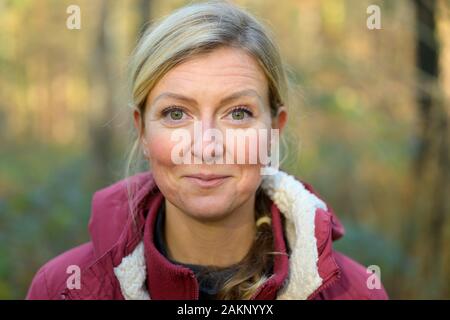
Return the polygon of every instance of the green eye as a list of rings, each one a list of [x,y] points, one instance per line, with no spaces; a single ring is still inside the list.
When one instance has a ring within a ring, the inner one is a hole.
[[[231,113],[232,120],[239,121],[246,120],[246,118],[251,117],[253,117],[253,115],[252,111],[251,111],[245,107],[236,107]]]
[[[232,116],[233,120],[240,120],[244,119],[245,115],[245,111],[241,109],[237,109],[237,110],[232,111]]]
[[[183,111],[178,109],[174,110],[171,110],[170,112],[170,116],[171,120],[181,120],[183,116]]]

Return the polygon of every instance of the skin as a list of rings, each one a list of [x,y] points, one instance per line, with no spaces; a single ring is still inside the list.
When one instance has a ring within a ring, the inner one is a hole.
[[[134,113],[135,126],[141,133],[141,138],[155,181],[165,198],[166,212],[165,233],[169,256],[174,260],[184,263],[224,267],[240,262],[252,245],[255,233],[255,194],[261,182],[260,164],[174,164],[171,157],[172,148],[179,142],[170,140],[173,131],[180,128],[187,130],[193,134],[194,122],[201,123],[203,130],[214,128],[224,133],[226,129],[275,128],[282,130],[285,125],[287,116],[285,107],[280,107],[277,117],[271,118],[269,106],[268,81],[255,59],[240,49],[225,47],[221,47],[210,53],[190,59],[170,70],[148,94],[144,117],[145,125],[141,124],[141,115],[137,109]],[[186,175],[199,173],[228,175],[219,186],[205,188],[191,181]],[[224,104],[218,103],[226,96],[245,89],[252,89],[258,95],[246,95]],[[158,98],[163,92],[172,92],[188,97],[194,101],[188,101],[166,96]],[[219,153],[225,154],[230,151],[225,142],[210,156],[215,156]],[[204,147],[211,144],[210,139],[201,139],[196,141]],[[183,108],[170,111],[164,114],[163,110],[174,105]],[[203,154],[197,152],[192,148],[192,157],[202,158]],[[234,108],[244,105],[252,114]]]

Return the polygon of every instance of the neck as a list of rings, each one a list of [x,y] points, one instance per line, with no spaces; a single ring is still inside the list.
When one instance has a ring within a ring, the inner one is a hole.
[[[256,230],[255,221],[255,197],[253,196],[243,205],[232,212],[227,214],[225,218],[218,221],[201,221],[190,216],[184,213],[174,206],[166,199],[166,214],[165,231],[167,247],[170,258],[181,263],[222,267],[226,267],[240,262],[248,252],[253,243]]]

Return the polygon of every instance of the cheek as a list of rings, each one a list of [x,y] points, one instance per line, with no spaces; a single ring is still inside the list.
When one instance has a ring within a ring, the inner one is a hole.
[[[255,193],[258,187],[262,181],[262,177],[260,173],[260,167],[256,165],[240,165],[240,176],[233,188],[235,193],[239,197],[246,198],[250,196]]]
[[[149,155],[149,164],[156,183],[165,196],[169,198],[175,197],[177,193],[175,177],[176,177],[176,168],[171,158],[171,152],[174,142],[171,141],[171,135],[163,130],[156,129],[147,133],[146,136],[148,143],[147,147]]]
[[[148,147],[147,145],[150,158],[150,161],[153,166],[159,165],[160,166],[170,166],[174,165],[171,156],[171,152],[176,142],[171,141],[171,137],[170,133],[164,132],[163,130],[159,132],[151,132],[147,134]]]

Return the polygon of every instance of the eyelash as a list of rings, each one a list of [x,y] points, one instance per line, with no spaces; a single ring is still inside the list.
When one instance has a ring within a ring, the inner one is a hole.
[[[183,107],[175,105],[174,105],[167,107],[161,111],[161,115],[164,117],[167,117],[171,111],[174,111],[179,110],[185,113],[186,113],[185,109]],[[248,116],[253,117],[253,113],[249,108],[244,105],[240,105],[240,106],[233,107],[228,114],[230,114],[235,111],[244,111]],[[241,121],[239,120],[233,120],[236,121]],[[177,120],[173,120],[171,121],[175,121]]]
[[[161,111],[161,115],[165,117],[167,117],[168,114],[172,111],[181,110],[179,111],[185,112],[185,109],[179,106],[174,105],[172,106],[167,107]]]
[[[235,111],[244,111],[248,116],[253,117],[253,113],[248,107],[244,106],[236,106],[238,107],[233,107],[233,109],[229,112],[231,113]]]

